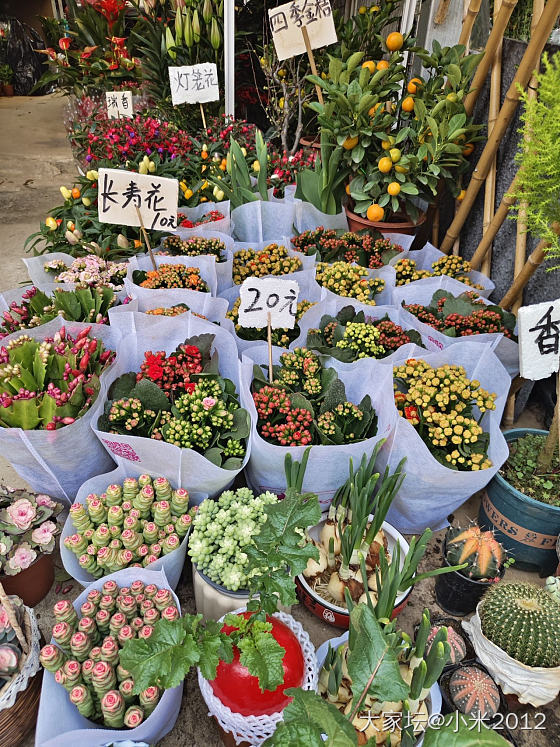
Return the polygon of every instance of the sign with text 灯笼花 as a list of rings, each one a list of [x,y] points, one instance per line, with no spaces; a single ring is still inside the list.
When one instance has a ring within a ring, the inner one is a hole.
[[[172,66],[168,67],[172,101],[173,105],[176,106],[184,103],[191,104],[204,103],[219,100],[219,87],[216,63],[202,63],[190,66]]]
[[[308,34],[311,49],[321,48],[337,42],[337,38],[330,0],[293,0],[293,1],[268,10],[270,28],[276,52],[279,60],[284,60],[306,52],[306,48],[302,30],[305,26]]]
[[[545,302],[520,308],[518,314],[518,328],[520,367],[520,376],[529,380],[537,380],[545,378],[559,371],[560,365],[560,299],[551,302]]]
[[[273,277],[262,278],[252,277],[246,279],[240,287],[240,304],[238,314],[238,322],[242,327],[255,328],[262,328],[267,327],[269,316],[272,328],[293,329],[295,325],[299,290],[297,281]]]
[[[100,168],[98,182],[98,213],[100,222],[129,226],[140,226],[137,208],[140,212],[144,228],[152,230],[177,230],[178,181],[174,179],[116,169]]]
[[[133,108],[132,91],[106,91],[106,102],[108,119],[131,118],[134,116]]]

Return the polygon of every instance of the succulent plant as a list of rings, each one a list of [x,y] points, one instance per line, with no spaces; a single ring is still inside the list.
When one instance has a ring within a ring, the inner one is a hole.
[[[477,666],[465,666],[459,668],[452,673],[448,685],[450,694],[454,705],[461,712],[469,716],[480,716],[484,718],[492,718],[497,712],[500,706],[500,695],[498,687],[487,672]]]
[[[483,635],[517,661],[532,667],[560,667],[560,606],[544,588],[528,583],[502,583],[490,588],[485,594],[479,606],[479,612]]]
[[[22,652],[17,640],[15,631],[10,622],[7,609],[0,603],[0,687],[15,672],[19,670],[19,664],[22,656]],[[11,603],[12,609],[20,626],[23,625],[24,606],[22,601],[18,596],[10,595],[9,599]]]
[[[560,577],[551,576],[546,579],[545,585],[545,589],[552,597],[556,602],[560,603]]]
[[[475,580],[486,580],[498,577],[506,559],[506,554],[504,548],[496,539],[492,531],[484,531],[474,523],[465,529],[458,527],[449,529],[446,538],[446,559],[452,565],[457,565],[468,562],[468,566],[461,571],[462,574]]]
[[[450,647],[450,659],[449,663],[453,665],[458,663],[465,658],[467,649],[465,641],[456,631],[451,625],[447,627],[447,641]],[[426,653],[429,653],[433,642],[439,631],[444,626],[440,625],[434,625],[429,634],[427,641]]]
[[[10,676],[14,673],[18,671],[22,654],[21,650],[18,646],[11,643],[6,643],[4,644],[0,644],[0,677],[5,678]]]

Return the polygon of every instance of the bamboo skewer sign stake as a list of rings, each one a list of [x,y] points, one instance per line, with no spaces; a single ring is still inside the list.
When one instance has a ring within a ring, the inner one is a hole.
[[[316,77],[318,74],[316,65],[315,60],[311,46],[308,32],[306,26],[302,26],[302,33],[308,57],[312,73]],[[319,103],[322,105],[324,104],[323,94],[320,86],[317,83],[315,86]]]
[[[475,168],[464,199],[443,240],[440,250],[445,253],[449,253],[470,211],[489,170],[493,156],[497,149],[518,105],[520,94],[520,88],[525,89],[539,59],[545,44],[560,12],[560,0],[549,0],[545,8],[527,48],[511,85],[506,94],[504,103],[498,115],[495,126],[490,134],[486,145]]]
[[[140,210],[138,206],[136,206],[136,210],[141,230],[153,267],[153,269],[157,271],[157,266],[150,243],[147,232],[144,225]]]

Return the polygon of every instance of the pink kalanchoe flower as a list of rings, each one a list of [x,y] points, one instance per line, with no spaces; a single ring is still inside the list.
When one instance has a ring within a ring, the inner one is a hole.
[[[216,401],[214,398],[210,397],[206,397],[202,400],[202,404],[205,410],[209,410],[215,405]]]
[[[28,543],[22,543],[15,551],[13,555],[8,562],[9,567],[13,570],[17,571],[26,569],[33,563],[37,556],[37,553],[32,549]]]
[[[28,499],[22,498],[7,507],[6,512],[11,522],[19,529],[27,530],[30,527],[36,515],[36,509]]]
[[[55,523],[51,521],[46,521],[40,526],[33,530],[31,537],[32,541],[40,545],[47,545],[51,542],[53,535],[57,528]]]

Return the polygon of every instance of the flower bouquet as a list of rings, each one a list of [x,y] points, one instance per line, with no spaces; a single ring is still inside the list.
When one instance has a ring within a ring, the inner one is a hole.
[[[177,235],[183,238],[187,238],[193,235],[200,233],[204,234],[208,231],[213,231],[220,232],[227,235],[231,235],[232,227],[230,217],[230,204],[228,199],[220,202],[205,202],[200,204],[195,207],[179,207]]]
[[[319,226],[315,229],[306,231],[291,239],[294,249],[308,255],[316,255],[318,259],[328,263],[339,261],[358,264],[369,269],[379,269],[403,252],[405,248],[403,244],[410,245],[409,241],[401,242],[404,236],[398,236],[394,242],[390,236],[383,236],[380,232],[372,231],[357,233],[348,231],[342,232],[331,229],[326,230],[323,226]]]
[[[83,257],[74,258],[70,255],[62,252],[49,253],[28,259],[24,259],[31,281],[41,290],[48,291],[53,284],[64,284],[64,288],[89,288],[106,287],[118,292],[123,288],[127,270],[127,262],[116,262],[103,259],[93,254]]]
[[[327,297],[335,296],[353,299],[372,306],[378,304],[387,305],[391,304],[392,289],[394,285],[395,271],[390,265],[377,270],[372,270],[343,261],[335,261],[334,263],[318,262],[316,266],[316,282],[327,290]]]
[[[263,277],[271,275],[284,275],[294,273],[303,269],[302,260],[296,256],[290,256],[286,248],[276,243],[272,243],[259,250],[250,248],[237,250],[233,256],[233,283],[240,286],[247,277]]]
[[[232,286],[233,254],[234,243],[231,237],[213,230],[202,231],[194,230],[185,238],[181,237],[179,233],[164,238],[158,254],[163,255],[193,257],[206,256],[215,257],[215,268],[217,279],[217,293]]]

